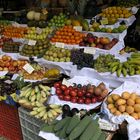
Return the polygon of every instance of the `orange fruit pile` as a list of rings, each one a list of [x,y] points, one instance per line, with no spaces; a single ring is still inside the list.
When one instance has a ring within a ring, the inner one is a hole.
[[[3,35],[10,38],[23,38],[24,37],[26,32],[27,32],[27,28],[21,27],[8,26],[4,27],[3,34]]]
[[[51,42],[61,42],[62,43],[75,45],[80,43],[83,39],[85,35],[85,34],[82,33],[75,30],[75,28],[74,30],[72,26],[64,26],[64,27],[60,29],[57,31],[56,32],[54,36],[54,37],[51,38]]]

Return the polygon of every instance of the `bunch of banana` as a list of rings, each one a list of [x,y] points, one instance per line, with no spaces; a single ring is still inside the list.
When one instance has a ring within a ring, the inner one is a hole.
[[[125,78],[127,75],[133,76],[134,75],[139,75],[140,73],[140,53],[133,53],[130,58],[129,57],[127,61],[122,63],[120,62],[116,62],[110,63],[108,64],[110,68],[111,73],[117,72],[116,73],[119,78],[122,73]]]
[[[34,110],[30,112],[30,115],[35,116],[35,117],[40,119],[46,122],[47,123],[49,123],[56,119],[62,112],[62,109],[60,105],[52,104],[46,106],[42,103],[36,102],[36,106],[32,109]]]
[[[137,49],[136,48],[132,48],[127,46],[125,48],[120,51],[120,53],[121,55],[125,53],[136,52],[137,52]]]
[[[19,97],[19,101],[18,101],[19,103],[24,105],[27,106],[36,106],[36,102],[43,103],[49,98],[50,94],[50,87],[42,85],[43,84],[35,85],[31,84],[21,89],[20,93],[21,91],[21,93]]]

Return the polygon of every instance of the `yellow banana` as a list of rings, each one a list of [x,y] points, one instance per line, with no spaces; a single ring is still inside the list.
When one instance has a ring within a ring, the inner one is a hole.
[[[38,112],[34,110],[35,111],[31,111],[30,114],[30,115],[34,116],[38,114]]]
[[[57,108],[53,109],[53,110],[58,113],[62,113],[62,109],[60,108]]]
[[[53,109],[56,108],[60,108],[60,105],[52,104],[48,105]]]

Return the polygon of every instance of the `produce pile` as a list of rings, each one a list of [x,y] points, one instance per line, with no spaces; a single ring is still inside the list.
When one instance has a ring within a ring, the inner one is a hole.
[[[130,12],[127,8],[121,7],[109,7],[105,9],[104,9],[101,14],[102,17],[111,18],[117,18],[115,19],[122,18],[130,18],[128,17],[132,16],[131,10]]]
[[[118,39],[114,38],[111,40],[107,37],[97,37],[92,34],[93,33],[88,33],[79,44],[79,46],[84,46],[85,48],[85,46],[89,47],[93,47],[101,49],[110,50],[114,45],[118,43]]]
[[[139,95],[136,94],[138,93],[130,93],[126,91],[122,93],[121,96],[117,94],[112,94],[109,96],[108,96],[106,101],[107,103],[107,107],[111,113],[117,116],[122,115],[120,114],[129,115],[135,118],[136,119],[140,119],[140,99]]]
[[[84,49],[80,49],[76,50],[75,49],[71,51],[71,63],[72,61],[75,66],[76,64],[78,69],[82,69],[84,67],[92,67],[94,63],[93,60],[93,55],[92,54],[84,53]]]
[[[32,73],[27,72],[26,70],[22,68],[19,72],[19,75],[23,77],[24,79],[33,80],[41,80],[45,78],[45,71],[46,73],[45,67],[42,66],[37,63],[30,63],[31,67],[34,69]]]
[[[86,85],[82,86],[81,84],[76,85],[67,87],[68,86],[61,84],[63,83],[55,83],[54,86],[56,90],[56,94],[60,100],[69,101],[73,103],[84,104],[89,104],[103,101],[103,100],[108,94],[108,90],[105,85],[104,83],[100,83],[98,86],[92,85]]]
[[[102,13],[93,18],[89,21],[80,16],[75,16],[61,13],[51,16],[46,9],[37,9],[28,11],[26,16],[27,24],[26,28],[17,23],[13,23],[6,21],[0,21],[0,45],[1,49],[0,66],[0,93],[0,101],[6,100],[4,101],[9,104],[8,99],[9,95],[12,98],[16,98],[15,102],[28,110],[30,116],[31,116],[45,123],[41,128],[42,131],[54,134],[53,137],[57,136],[59,139],[72,140],[106,140],[108,134],[101,130],[104,125],[105,121],[99,128],[100,121],[104,121],[103,115],[110,115],[117,117],[121,115],[128,115],[137,121],[140,119],[140,97],[138,91],[135,94],[132,90],[121,89],[121,92],[116,93],[111,91],[112,87],[117,88],[118,84],[127,81],[134,81],[139,82],[140,70],[140,52],[133,48],[126,47],[122,50],[125,43],[120,39],[130,26],[124,22],[133,15],[132,14],[130,9],[123,7],[112,6],[102,10]],[[72,1],[70,1],[71,6],[71,10],[78,9],[77,11],[79,14],[79,8],[85,2],[83,1],[76,7],[72,6]],[[137,0],[125,3],[127,6],[135,4]],[[100,110],[105,105],[106,112]],[[109,128],[112,132],[112,128],[105,127],[105,130]],[[135,86],[138,90],[139,85]],[[127,53],[132,52],[131,55]],[[82,11],[80,8],[80,14]],[[46,133],[46,139],[48,139]],[[119,3],[123,5],[124,3]]]
[[[15,27],[11,25],[7,26],[5,26],[2,34],[6,37],[13,38],[24,38],[25,36],[26,31],[27,33],[27,28],[23,27]]]
[[[67,18],[65,14],[61,13],[59,15],[55,16],[54,15],[50,21],[49,20],[48,26],[50,27],[54,27],[55,28],[59,27],[59,28],[64,26],[66,23]]]
[[[59,29],[58,28],[58,32],[57,30],[55,34],[51,39],[51,42],[61,42],[67,44],[76,45],[74,44],[79,44],[82,40],[85,35],[83,33],[79,32],[72,28],[74,27],[71,26],[65,26],[63,27]]]
[[[111,29],[113,28],[105,28],[94,25],[95,23],[90,27],[89,31],[96,32],[100,32],[113,33],[121,33],[128,28],[127,27],[126,25],[120,25],[119,27],[115,28]],[[94,28],[94,26],[95,26],[95,27]]]
[[[49,61],[60,62],[70,62],[71,52],[70,50],[63,48],[56,47],[55,45],[54,45],[50,47],[46,52],[43,57],[45,59]]]
[[[2,48],[3,53],[4,52],[13,53],[18,53],[19,51],[19,47],[20,49],[21,43],[19,42],[15,42],[11,39],[4,41]]]
[[[0,59],[0,71],[8,71],[12,73],[16,73],[22,69],[23,67],[27,62],[26,60],[13,60],[10,56],[6,55],[3,55]]]
[[[83,140],[87,139],[85,140],[105,140],[106,138],[106,134],[104,132],[103,133],[99,127],[97,119],[93,121],[92,118],[92,116],[86,116],[82,119],[75,115],[76,116],[71,117],[67,117],[59,121],[55,121],[48,125],[44,125],[41,130],[45,132],[52,133],[53,133],[58,137],[61,139],[68,139],[73,140],[78,139]]]
[[[116,56],[109,54],[107,55],[99,55],[95,61],[94,62],[94,69],[98,71],[99,72],[109,72],[110,70],[109,64],[112,64],[113,62],[113,64],[117,62],[119,63],[119,60],[114,57]]]
[[[128,0],[130,1],[126,0],[117,0],[117,5],[120,6],[130,7],[138,5],[139,1],[137,0]]]
[[[46,39],[45,41],[39,40],[37,41],[35,45],[31,45],[25,44],[21,50],[20,53],[21,55],[29,57],[38,56],[42,56],[46,51],[49,47],[50,46],[50,42]]]
[[[45,101],[47,101],[50,95],[50,87],[42,85],[43,84],[30,84],[22,88],[20,92],[22,93],[20,94],[18,102],[23,105],[25,106],[34,107],[38,106],[38,107],[42,106]]]
[[[101,55],[98,57],[97,58],[94,62],[94,69],[95,69],[99,72],[108,72],[115,73],[116,71],[116,74],[119,78],[121,75],[125,77],[128,75],[131,76],[135,75],[139,75],[140,73],[139,61],[140,53],[136,53],[138,52],[134,53],[133,53],[129,59],[128,57],[128,60],[124,62],[120,62],[120,60],[115,58],[115,56],[109,54],[107,55]]]
[[[1,97],[5,97],[6,99],[7,96],[12,94],[16,92],[17,88],[15,84],[11,79],[9,76],[5,76],[5,77],[0,78],[0,97],[1,99],[0,98],[0,102],[2,98]]]
[[[36,27],[38,28],[33,27],[29,27],[25,36],[26,39],[39,40],[45,40],[46,39],[48,35],[52,33],[53,29],[48,27],[44,28],[41,28],[43,29]]]

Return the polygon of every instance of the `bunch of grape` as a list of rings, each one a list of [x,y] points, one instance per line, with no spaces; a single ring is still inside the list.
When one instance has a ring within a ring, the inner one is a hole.
[[[84,49],[80,49],[78,50],[72,50],[71,53],[71,62],[73,62],[76,66],[77,64],[77,68],[80,69],[82,69],[84,67],[93,67],[93,63],[94,63],[93,59],[93,55],[91,54],[84,53]]]

